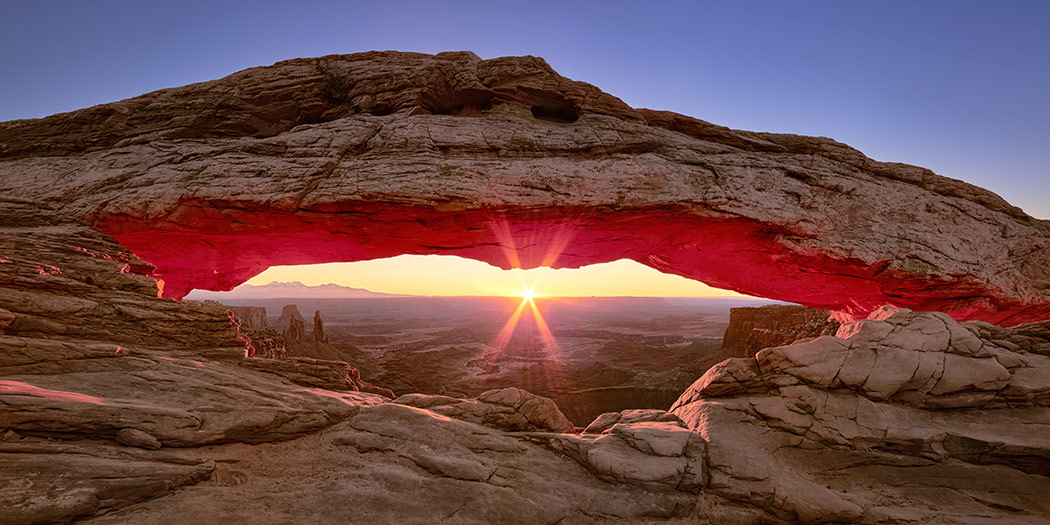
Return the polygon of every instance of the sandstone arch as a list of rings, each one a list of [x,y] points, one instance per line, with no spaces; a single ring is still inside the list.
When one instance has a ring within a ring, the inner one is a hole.
[[[46,118],[0,124],[0,194],[49,206],[62,217],[88,221],[154,265],[165,296],[180,298],[193,288],[230,289],[271,265],[355,260],[409,253],[443,253],[471,257],[500,266],[575,266],[626,258],[723,288],[863,316],[883,304],[946,312],[956,318],[1011,324],[1050,317],[1050,222],[1033,219],[986,190],[912,166],[874,161],[831,139],[732,130],[672,113],[632,108],[592,86],[561,77],[539,58],[517,57],[483,60],[470,53],[419,54],[384,52],[287,61],[220,79]]]

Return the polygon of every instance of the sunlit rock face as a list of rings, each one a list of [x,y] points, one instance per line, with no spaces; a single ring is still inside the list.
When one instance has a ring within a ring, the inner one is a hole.
[[[112,235],[157,269],[151,274],[164,281],[163,296],[180,298],[194,288],[227,290],[272,265],[361,260],[403,254],[455,254],[505,267],[571,267],[626,258],[719,287],[863,317],[882,304],[945,312],[957,319],[981,319],[1005,326],[1050,317],[1050,227],[982,189],[913,166],[875,161],[831,139],[732,130],[672,113],[633,108],[590,85],[561,77],[540,58],[516,57],[482,60],[470,53],[419,54],[383,52],[286,61],[220,79],[45,118],[0,124],[0,194],[47,203]]]
[[[937,509],[937,521],[962,523],[998,508],[1010,508],[1017,519],[1050,516],[1050,505],[1043,494],[1050,489],[1050,450],[1045,439],[1050,421],[1050,322],[1024,324],[1010,330],[979,321],[960,323],[941,313],[919,313],[887,307],[874,312],[868,319],[842,325],[835,335],[762,350],[753,357],[729,359],[712,368],[681,396],[669,411],[705,438],[707,493],[755,506],[787,522],[870,523],[922,520],[920,508]],[[947,497],[947,491],[966,498]]]
[[[759,351],[766,348],[784,345],[802,339],[834,334],[839,326],[838,322],[831,318],[828,311],[796,305],[767,305],[759,307],[739,307],[730,309],[730,319],[722,340],[721,354],[727,357],[752,357]]]
[[[982,322],[959,323],[943,314],[879,308],[869,319],[843,325],[835,335],[763,350],[754,357],[726,360],[695,382],[669,410],[627,410],[602,414],[578,434],[554,402],[516,389],[492,390],[472,398],[408,394],[394,400],[377,394],[347,362],[291,356],[276,360],[249,356],[236,313],[215,303],[178,302],[159,297],[147,265],[113,239],[42,204],[0,197],[0,522],[185,523],[416,522],[438,516],[465,523],[895,523],[1039,523],[1050,515],[1050,333],[1050,320],[1006,329]],[[689,366],[664,358],[667,368]]]

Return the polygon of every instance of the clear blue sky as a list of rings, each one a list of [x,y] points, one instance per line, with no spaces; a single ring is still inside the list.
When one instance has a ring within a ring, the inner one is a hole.
[[[129,97],[153,90],[221,77],[241,69],[295,57],[385,49],[417,51],[472,50],[484,58],[528,54],[542,56],[563,75],[594,84],[634,106],[667,109],[736,128],[827,136],[850,144],[876,159],[913,163],[991,189],[1036,217],[1050,218],[1050,1],[838,1],[596,2],[315,2],[155,2],[140,1],[0,2],[0,120],[37,117]]]

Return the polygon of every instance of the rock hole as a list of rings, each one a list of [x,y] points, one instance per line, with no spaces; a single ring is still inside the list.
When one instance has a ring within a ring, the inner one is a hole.
[[[539,106],[535,105],[530,108],[533,116],[537,119],[561,123],[572,123],[579,119],[579,115],[575,108],[570,106],[566,107],[559,107]]]

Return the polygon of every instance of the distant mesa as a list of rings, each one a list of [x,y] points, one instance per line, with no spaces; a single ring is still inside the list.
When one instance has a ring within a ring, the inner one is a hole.
[[[785,305],[776,304],[756,307],[741,307],[731,308],[729,323],[723,337],[722,350],[728,353],[723,357],[750,358],[765,348],[781,346],[805,339],[835,334],[840,324],[832,318],[831,312],[798,305]]]
[[[297,305],[293,304],[289,304],[282,307],[282,312],[277,321],[277,326],[287,326],[291,320],[296,320],[302,323],[305,321],[304,317],[298,311]]]
[[[385,298],[412,297],[405,295],[380,293],[361,288],[348,287],[330,283],[314,286],[306,285],[298,281],[291,282],[273,282],[263,285],[257,285],[243,284],[227,292],[216,292],[204,290],[196,290],[185,297],[189,300],[214,300],[221,301],[231,299],[257,299],[280,298],[312,299],[323,298],[343,299],[356,298]]]

